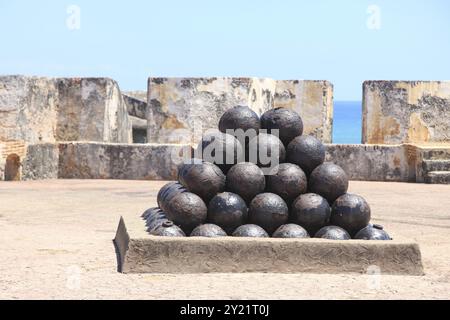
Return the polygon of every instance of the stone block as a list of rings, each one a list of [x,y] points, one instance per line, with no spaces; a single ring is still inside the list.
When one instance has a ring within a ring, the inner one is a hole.
[[[238,238],[232,237],[210,238],[191,237],[181,238],[173,238],[150,236],[145,229],[145,223],[139,215],[127,217],[126,221],[121,217],[114,241],[118,255],[119,271],[126,273],[179,273],[184,274],[207,273],[248,273],[252,272],[263,273],[329,273],[333,274],[354,273],[366,274],[370,266],[377,266],[383,274],[424,275],[420,250],[418,244],[405,239],[386,241],[346,240],[342,241],[321,239],[286,239],[264,238]]]
[[[417,144],[440,143],[450,143],[450,81],[365,81],[363,85],[363,143],[376,144],[390,144],[413,143]]]

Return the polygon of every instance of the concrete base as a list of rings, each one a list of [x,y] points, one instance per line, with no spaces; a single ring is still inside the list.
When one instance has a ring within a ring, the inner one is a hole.
[[[338,241],[319,239],[267,239],[225,237],[221,238],[168,238],[151,236],[145,230],[144,220],[137,216],[133,218],[127,218],[127,223],[122,216],[114,241],[118,255],[119,271],[125,273],[173,273],[177,274],[202,273],[246,273],[250,272],[295,273],[371,273],[378,270],[383,274],[424,275],[420,250],[418,244],[406,241],[362,241],[358,240]]]

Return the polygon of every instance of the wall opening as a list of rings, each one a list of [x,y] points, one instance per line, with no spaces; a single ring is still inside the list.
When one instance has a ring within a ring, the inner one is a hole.
[[[6,158],[5,173],[5,181],[20,181],[21,179],[21,175],[20,177],[21,172],[20,167],[21,167],[20,158],[17,154],[11,154]]]
[[[145,129],[132,128],[133,139],[133,143],[147,143],[147,130]]]

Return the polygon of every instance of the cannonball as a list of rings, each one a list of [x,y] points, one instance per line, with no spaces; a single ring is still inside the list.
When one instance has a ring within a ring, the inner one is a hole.
[[[383,230],[383,228],[378,225],[370,225],[369,223],[369,225],[357,232],[354,238],[354,239],[371,240],[392,240],[392,239],[387,232]]]
[[[286,224],[281,226],[272,234],[273,239],[274,238],[308,238],[310,237],[307,231],[302,227],[296,224]]]
[[[172,199],[174,197],[180,193],[187,192],[186,188],[181,185],[180,183],[176,182],[170,182],[163,186],[158,193],[157,198],[157,202],[159,207],[165,212],[167,211],[167,207],[170,202]]]
[[[261,167],[266,168],[272,168],[281,163],[285,162],[286,154],[285,148],[283,144],[280,139],[273,135],[264,133],[260,133],[259,135],[250,140],[248,148],[248,157],[249,161],[256,164]]]
[[[226,174],[231,167],[236,164],[245,160],[245,152],[243,147],[239,141],[234,136],[217,131],[204,135],[198,145],[197,149],[197,153],[202,152],[199,156],[206,162],[214,163]]]
[[[340,196],[346,193],[348,189],[348,178],[344,170],[339,166],[329,162],[327,162],[322,164],[313,170],[309,178],[308,187],[310,192],[318,194],[323,197],[331,204]]]
[[[151,232],[160,226],[165,222],[168,221],[166,214],[159,208],[152,208],[147,210],[144,214],[145,214],[145,219],[148,232]]]
[[[211,163],[205,162],[201,162],[197,159],[182,165],[179,170],[178,177],[180,182],[188,191],[196,194],[202,198],[205,202],[209,202],[216,194],[225,191],[225,180],[226,178],[221,169],[217,166]]]
[[[310,135],[306,135],[297,137],[291,141],[287,147],[287,153],[286,158],[288,162],[296,164],[301,167],[304,172],[309,175],[313,170],[324,162],[325,158],[325,147],[320,140]]]
[[[188,234],[196,227],[201,224],[204,223],[207,217],[207,208],[204,202],[200,197],[193,193],[187,192],[183,192],[185,193],[180,193],[174,197],[172,199],[168,206],[166,213],[168,219],[173,221],[177,225],[179,225],[184,232]]]
[[[340,227],[336,226],[327,226],[322,228],[316,233],[314,237],[317,238],[321,238],[333,240],[347,240],[351,239],[351,238],[347,231]]]
[[[280,196],[289,204],[297,197],[302,194],[307,192],[307,178],[305,174],[302,169],[298,166],[294,164],[288,163],[282,163],[274,168],[268,176],[267,174],[266,181],[267,184],[266,189],[269,192],[274,193]]]
[[[158,227],[150,232],[150,234],[155,236],[174,237],[185,237],[186,235],[182,229],[174,224],[173,222],[168,220],[169,221],[166,221]]]
[[[226,178],[226,190],[237,194],[245,200],[247,204],[257,195],[265,191],[266,183],[266,179],[262,170],[255,164],[246,162],[242,162],[232,167],[228,172]]]
[[[291,216],[293,222],[300,225],[306,229],[313,236],[317,231],[323,227],[328,225],[330,220],[331,213],[331,209],[326,199],[321,196],[317,194],[311,193],[307,193],[301,195],[294,200],[291,207]]]
[[[273,193],[263,193],[258,195],[251,201],[249,209],[249,222],[260,226],[264,229],[270,234],[271,234],[279,227],[287,222],[289,218],[289,209],[285,201],[279,196]]]
[[[271,133],[273,129],[279,129],[279,137],[286,147],[295,137],[302,135],[303,131],[303,123],[301,118],[299,114],[294,111],[290,109],[284,108],[276,108],[268,111],[264,113],[261,117],[261,129],[267,129],[267,133]]]
[[[219,226],[224,229],[227,233],[231,234],[237,227],[243,224],[247,221],[248,215],[248,209],[246,204],[244,200],[238,195],[234,193],[228,192],[224,192],[213,197],[209,203],[208,208],[208,221]]]
[[[332,212],[330,222],[334,225],[342,227],[350,233],[353,237],[357,232],[365,227],[369,224],[371,216],[371,212],[370,208],[368,204],[364,198],[358,195],[347,193],[337,198],[332,207]]]
[[[255,130],[256,135],[260,128],[260,120],[258,115],[252,110],[246,106],[235,106],[224,113],[220,119],[219,124],[219,130],[224,133],[231,133],[226,130],[234,130],[241,129],[245,132],[250,129]]]
[[[222,237],[227,236],[227,234],[223,229],[218,226],[214,224],[204,224],[195,228],[190,235],[192,237]]]
[[[253,224],[247,224],[239,227],[233,232],[232,236],[237,237],[265,237],[263,238],[269,237],[268,233],[262,228],[260,226]]]

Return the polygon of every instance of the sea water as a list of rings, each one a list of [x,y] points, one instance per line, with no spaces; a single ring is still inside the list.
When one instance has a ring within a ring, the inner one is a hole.
[[[340,144],[361,144],[362,126],[362,103],[359,101],[335,101],[334,104],[333,131],[333,143]]]

